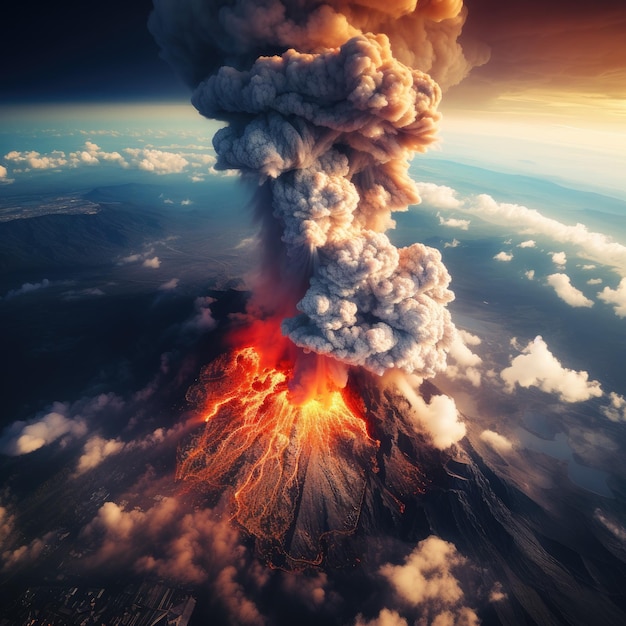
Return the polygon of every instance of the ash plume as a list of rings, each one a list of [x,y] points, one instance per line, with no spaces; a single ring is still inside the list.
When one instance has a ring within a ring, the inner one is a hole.
[[[455,332],[445,305],[454,298],[448,287],[450,278],[438,251],[417,243],[397,250],[383,231],[395,225],[391,214],[419,201],[418,191],[408,175],[408,162],[414,152],[422,152],[434,141],[441,90],[428,71],[446,86],[460,81],[477,60],[467,59],[457,41],[465,16],[461,0],[375,2],[371,1],[249,0],[156,0],[149,26],[164,55],[193,89],[192,102],[202,115],[229,123],[213,137],[218,169],[236,169],[259,182],[257,210],[261,224],[260,278],[253,306],[264,316],[282,319],[282,332],[305,353],[318,353],[346,365],[361,366],[379,375],[392,368],[427,378],[443,369]]]

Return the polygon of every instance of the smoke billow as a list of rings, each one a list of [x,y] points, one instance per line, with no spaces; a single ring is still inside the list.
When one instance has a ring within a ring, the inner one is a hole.
[[[456,41],[465,18],[461,0],[329,1],[305,0],[156,0],[149,26],[165,57],[194,89],[192,102],[202,115],[229,123],[213,137],[218,169],[236,169],[259,182],[258,207],[261,223],[261,275],[255,303],[267,316],[282,316],[282,332],[305,353],[312,352],[380,374],[393,367],[426,378],[443,369],[455,332],[445,305],[454,297],[448,286],[450,278],[438,251],[417,243],[397,250],[383,232],[394,225],[392,214],[420,201],[417,191],[407,172],[410,157],[434,141],[441,90],[428,71],[446,86],[460,81],[472,65]]]

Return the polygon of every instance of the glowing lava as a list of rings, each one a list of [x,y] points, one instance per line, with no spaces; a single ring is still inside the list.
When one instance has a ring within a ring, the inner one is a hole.
[[[198,383],[189,391],[188,398],[204,408],[205,428],[180,455],[177,477],[203,489],[218,490],[232,489],[234,503],[233,518],[267,548],[286,554],[293,562],[318,563],[322,557],[324,536],[335,533],[353,533],[357,525],[369,474],[377,471],[376,458],[378,443],[369,436],[364,420],[350,409],[341,390],[317,385],[325,391],[301,403],[293,402],[288,386],[292,368],[266,366],[258,349],[247,347],[217,359],[204,369]]]

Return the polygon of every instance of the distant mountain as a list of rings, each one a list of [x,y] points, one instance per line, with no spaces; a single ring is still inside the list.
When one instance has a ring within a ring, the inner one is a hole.
[[[26,219],[17,219],[0,223],[0,272],[6,272],[59,269],[79,265],[84,267],[112,263],[115,257],[123,253],[129,248],[139,245],[149,238],[161,235],[163,231],[160,220],[151,212],[122,204],[105,204],[101,203],[96,212],[88,214],[47,214]]]

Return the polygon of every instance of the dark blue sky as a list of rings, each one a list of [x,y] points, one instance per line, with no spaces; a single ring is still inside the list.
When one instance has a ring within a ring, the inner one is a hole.
[[[158,55],[158,49],[147,29],[147,19],[152,7],[152,0],[110,0],[104,1],[72,0],[23,0],[13,3],[0,20],[0,40],[3,48],[2,77],[0,81],[0,103],[84,101],[187,100],[188,91]]]
[[[152,7],[152,0],[10,0],[8,7],[3,7],[0,23],[0,40],[3,52],[0,79],[0,103],[90,101],[188,100],[190,92],[158,56],[158,48],[147,29],[147,19]],[[478,108],[502,93],[518,93],[533,87],[548,87],[566,92],[584,92],[607,95],[614,99],[623,99],[626,74],[626,45],[623,40],[626,23],[626,3],[622,0],[529,0],[511,3],[500,0],[464,0],[469,14],[462,37],[463,46],[486,45],[491,51],[491,60],[450,91],[447,98],[463,109],[474,103]]]

